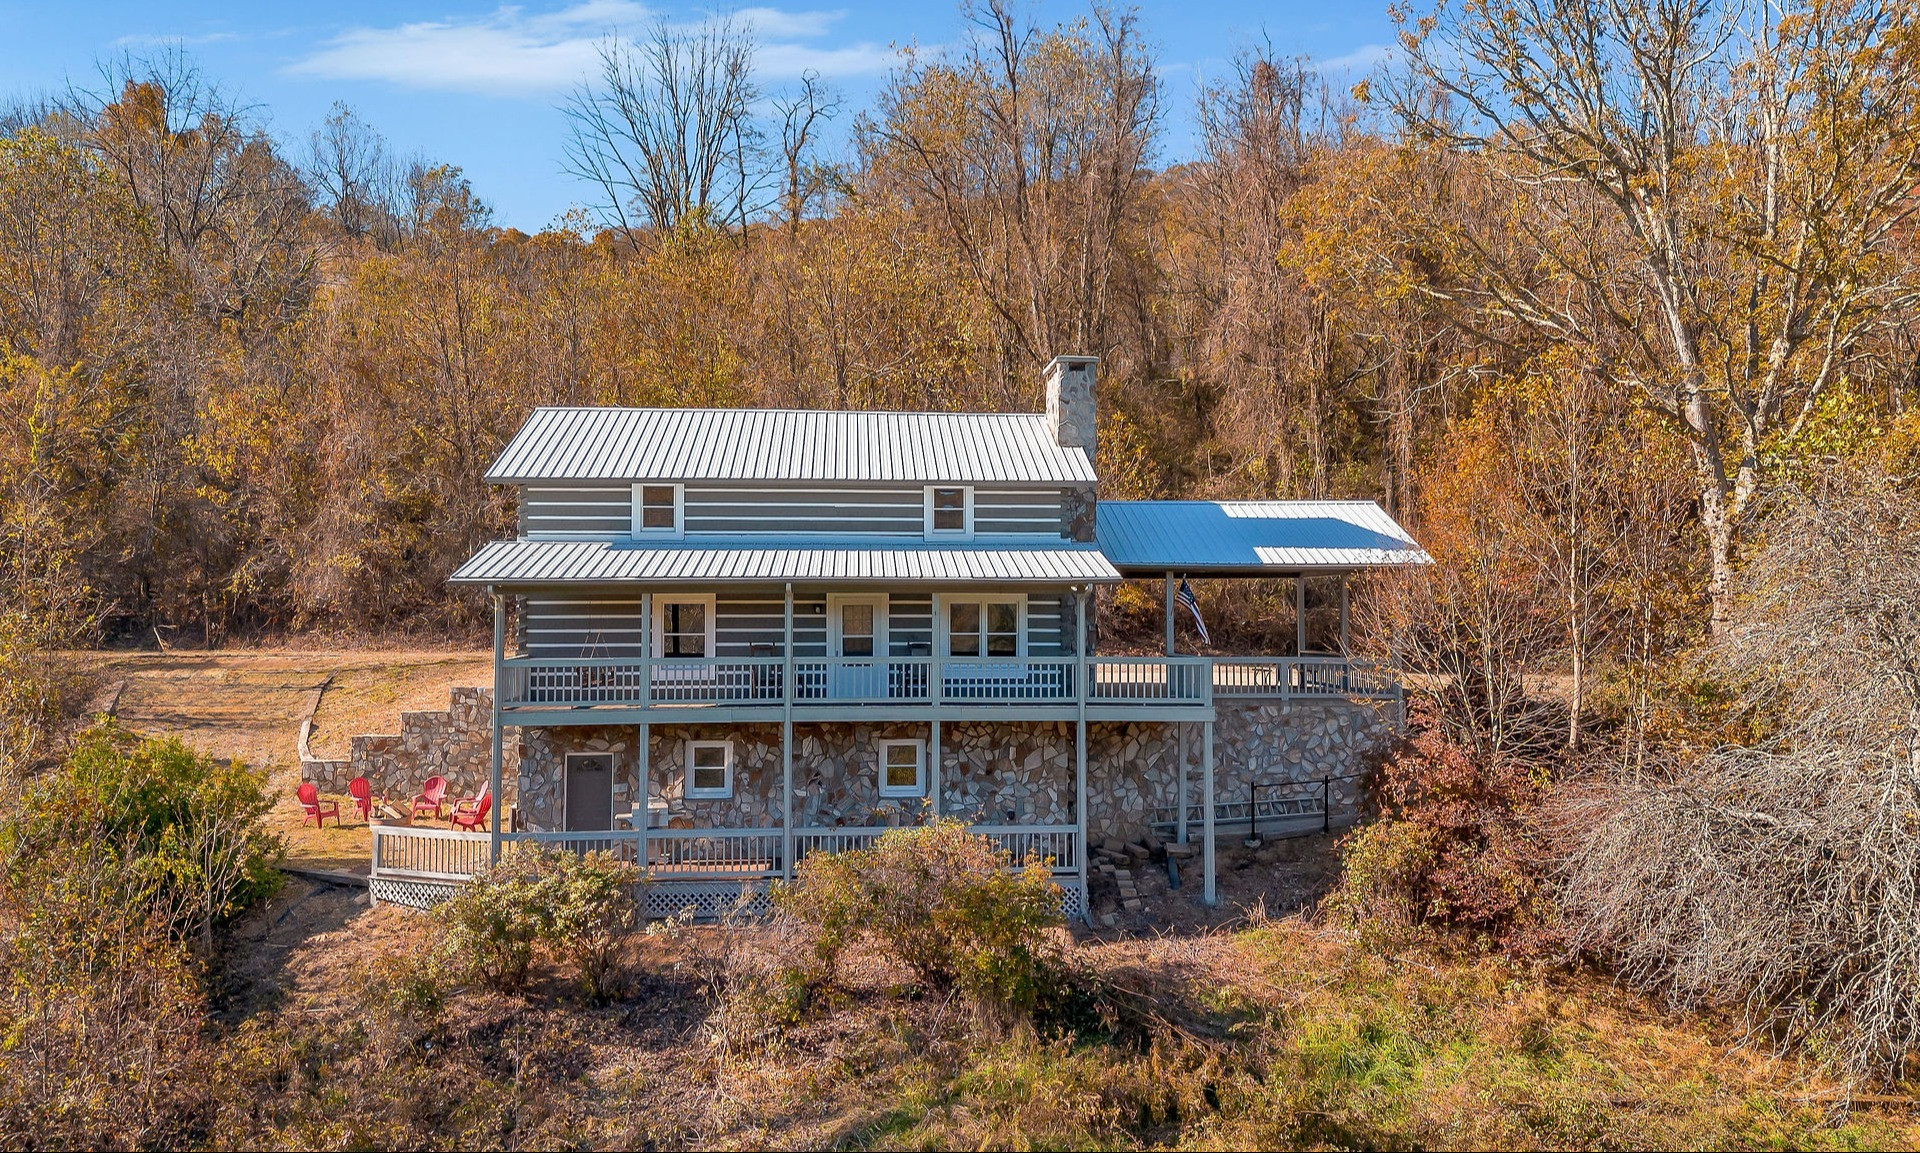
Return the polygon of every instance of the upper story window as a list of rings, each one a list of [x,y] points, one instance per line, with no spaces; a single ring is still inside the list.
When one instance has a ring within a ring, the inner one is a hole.
[[[973,534],[973,489],[965,486],[928,486],[925,490],[925,535],[930,538],[970,539]]]
[[[713,655],[716,636],[715,599],[711,594],[658,595],[654,601],[654,657],[659,658],[705,658]]]
[[[1021,655],[1021,601],[1013,598],[950,599],[945,606],[947,654],[956,657],[1009,657]]]
[[[683,535],[684,487],[677,484],[642,483],[634,485],[633,536],[679,537]]]

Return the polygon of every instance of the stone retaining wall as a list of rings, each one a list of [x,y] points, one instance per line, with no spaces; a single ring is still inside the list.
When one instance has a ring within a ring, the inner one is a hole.
[[[1217,803],[1249,803],[1253,785],[1285,783],[1309,786],[1327,779],[1328,806],[1333,825],[1350,825],[1358,816],[1363,781],[1358,778],[1390,744],[1400,724],[1396,702],[1325,701],[1217,702],[1214,739],[1215,797]],[[1146,829],[1154,809],[1174,809],[1179,785],[1179,726],[1155,722],[1089,724],[1089,839],[1137,839]],[[1188,725],[1188,804],[1199,804],[1201,784],[1201,733],[1198,725]],[[1286,795],[1319,798],[1316,789],[1288,790]]]
[[[347,759],[302,759],[302,779],[314,782],[323,793],[346,795],[348,783],[357,776],[367,777],[374,795],[404,800],[417,794],[425,779],[437,775],[449,780],[449,798],[475,795],[488,780],[491,768],[491,692],[485,688],[459,687],[451,690],[448,710],[402,712],[399,733],[353,736]],[[518,761],[516,742],[509,740],[504,751],[503,776],[511,781]]]

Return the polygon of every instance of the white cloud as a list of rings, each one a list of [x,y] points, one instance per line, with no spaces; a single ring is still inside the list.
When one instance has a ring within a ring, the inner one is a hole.
[[[521,96],[545,96],[568,89],[595,69],[597,43],[612,31],[637,32],[657,19],[656,12],[629,0],[586,0],[561,9],[530,13],[519,6],[503,6],[480,18],[406,23],[382,28],[361,26],[347,29],[287,69],[291,74],[325,79],[382,81],[404,87]],[[892,49],[866,42],[835,46],[801,42],[823,38],[844,13],[784,10],[762,7],[733,12],[735,23],[752,26],[757,43],[757,69],[764,80],[792,79],[811,69],[831,78],[883,72],[895,58]]]
[[[195,46],[237,40],[241,38],[239,32],[222,31],[199,34],[134,34],[121,36],[112,41],[113,47],[148,48],[162,46]]]
[[[1395,56],[1395,49],[1392,45],[1372,43],[1364,45],[1350,52],[1324,60],[1314,62],[1314,67],[1322,73],[1357,73],[1370,72],[1375,68],[1390,61]]]

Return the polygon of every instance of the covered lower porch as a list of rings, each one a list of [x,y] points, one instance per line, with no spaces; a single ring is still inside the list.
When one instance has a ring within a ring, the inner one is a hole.
[[[750,908],[763,908],[766,888],[773,881],[792,878],[796,866],[810,855],[866,848],[898,825],[778,828],[652,828],[625,817],[618,828],[603,831],[509,832],[495,837],[488,833],[423,827],[373,826],[369,888],[373,900],[424,908],[457,890],[500,854],[523,846],[571,852],[605,852],[642,868],[647,878],[636,895],[646,916],[669,917],[690,906],[703,917],[723,914],[744,896]],[[1064,891],[1067,914],[1078,917],[1084,909],[1084,839],[1074,825],[979,825],[969,829],[994,841],[1015,863],[1035,859],[1045,862]]]

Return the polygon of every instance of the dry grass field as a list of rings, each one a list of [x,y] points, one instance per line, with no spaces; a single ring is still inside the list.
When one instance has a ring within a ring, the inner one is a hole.
[[[491,683],[491,654],[469,650],[278,647],[205,651],[137,652],[106,651],[80,654],[77,660],[107,695],[122,681],[116,714],[122,724],[144,734],[179,737],[202,750],[264,770],[281,801],[268,821],[287,840],[289,862],[313,867],[365,872],[368,852],[367,831],[349,817],[345,827],[318,830],[303,821],[295,800],[298,726],[317,686],[332,678],[316,716],[310,748],[318,756],[344,756],[353,734],[395,732],[402,711],[445,708],[450,688]]]

